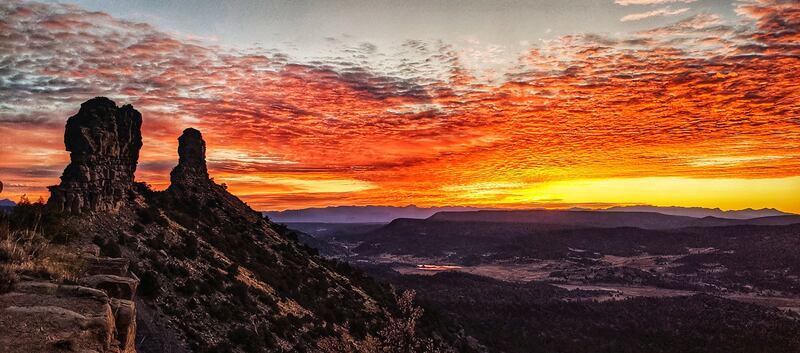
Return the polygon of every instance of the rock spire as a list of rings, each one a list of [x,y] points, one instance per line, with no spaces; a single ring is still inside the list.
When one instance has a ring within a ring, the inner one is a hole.
[[[70,152],[70,163],[64,171],[59,185],[49,187],[52,194],[48,203],[59,211],[74,214],[96,211],[116,211],[127,198],[133,186],[134,176],[142,143],[141,131],[142,115],[130,105],[119,107],[110,99],[103,97],[97,97],[83,103],[78,113],[68,119],[64,139],[66,150]]]
[[[205,158],[206,146],[202,136],[201,132],[193,128],[186,128],[178,139],[179,143],[178,149],[179,159],[178,165],[174,168],[170,174],[170,178],[172,185],[194,186],[205,184],[210,181]]]

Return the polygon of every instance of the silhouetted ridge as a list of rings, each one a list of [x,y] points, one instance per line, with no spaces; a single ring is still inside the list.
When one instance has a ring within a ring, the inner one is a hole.
[[[70,332],[64,347],[78,351],[120,352],[130,353],[191,352],[395,352],[400,346],[391,337],[401,337],[405,342],[432,343],[415,332],[398,331],[394,322],[411,314],[410,302],[406,311],[388,286],[377,284],[350,266],[321,258],[317,251],[298,242],[299,234],[267,220],[210,178],[205,158],[206,145],[199,130],[188,128],[178,139],[178,164],[170,173],[171,184],[166,191],[155,191],[133,179],[141,147],[142,116],[129,105],[120,107],[106,97],[88,100],[66,124],[65,144],[72,157],[59,185],[51,187],[50,207],[56,210],[42,218],[48,239],[58,239],[65,254],[85,254],[89,248],[92,256],[80,255],[59,270],[81,280],[75,291],[91,291],[110,303],[87,313],[80,298],[64,298],[59,295],[30,299],[30,303],[59,301],[62,309],[104,318],[102,331],[73,320],[62,326],[52,325],[30,335],[11,349],[16,352],[20,346],[32,346],[31,351],[44,351],[49,339]],[[10,317],[0,315],[0,326],[14,334],[0,333],[0,342],[32,327],[64,316],[43,311]],[[15,285],[1,285],[27,299],[40,294],[25,292],[26,284]],[[41,286],[58,289],[62,283],[49,283],[53,277],[43,277]],[[20,303],[0,301],[0,310]],[[20,209],[45,210],[44,206],[28,205]],[[334,351],[323,351],[322,347],[345,347]]]

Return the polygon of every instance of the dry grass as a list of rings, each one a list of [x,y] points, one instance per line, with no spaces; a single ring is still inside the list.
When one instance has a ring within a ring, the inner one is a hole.
[[[5,218],[0,224],[0,292],[8,291],[19,278],[28,277],[49,280],[61,283],[74,283],[81,266],[81,259],[75,252],[63,245],[53,244],[38,222],[24,229],[13,229]]]

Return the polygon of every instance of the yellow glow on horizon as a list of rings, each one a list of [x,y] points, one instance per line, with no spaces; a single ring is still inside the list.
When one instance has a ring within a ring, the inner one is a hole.
[[[538,202],[544,200],[567,204],[585,204],[598,203],[621,204],[647,204],[657,206],[705,207],[726,209],[761,208],[775,208],[789,212],[800,212],[800,177],[764,179],[713,178],[709,179],[673,177],[647,177],[643,178],[629,178],[570,180],[540,183],[516,190],[505,201],[512,203]]]

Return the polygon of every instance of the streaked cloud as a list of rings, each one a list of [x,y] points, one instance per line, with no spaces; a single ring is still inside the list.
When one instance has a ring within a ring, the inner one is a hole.
[[[673,9],[670,7],[663,7],[657,9],[645,12],[629,14],[622,17],[620,21],[624,22],[633,21],[637,21],[646,19],[654,17],[662,17],[673,16],[677,15],[682,14],[690,10],[690,8],[683,8]]]
[[[740,157],[730,156],[722,156],[720,157],[708,157],[700,158],[689,161],[689,165],[697,167],[727,166],[734,166],[746,163],[768,162],[772,162],[786,158],[790,156],[744,156]]]
[[[678,3],[692,3],[698,0],[615,0],[614,3],[620,5],[624,6],[635,5],[656,5]]]
[[[372,183],[355,179],[340,179],[305,177],[307,178],[276,175],[267,175],[249,174],[245,175],[237,174],[222,174],[215,179],[234,185],[232,191],[236,193],[236,189],[246,185],[256,186],[262,188],[271,188],[270,193],[276,194],[295,193],[348,193],[369,190],[378,187]],[[239,193],[243,196],[248,196],[247,188],[241,188]]]

